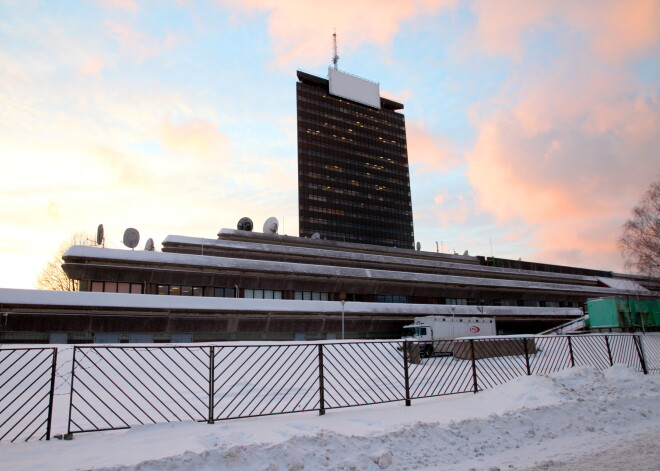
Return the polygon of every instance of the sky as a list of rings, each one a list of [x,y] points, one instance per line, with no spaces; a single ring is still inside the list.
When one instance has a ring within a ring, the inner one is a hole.
[[[325,77],[332,58],[332,32],[337,31],[340,69],[380,83],[381,94],[405,104],[415,236],[424,250],[464,253],[619,271],[624,267],[616,241],[631,210],[660,171],[660,3],[655,0],[467,0],[353,1],[315,2],[304,0],[104,0],[70,1],[0,0],[0,287],[32,288],[40,269],[75,232],[94,238],[98,224],[104,224],[107,247],[122,248],[123,230],[132,226],[141,232],[140,246],[153,237],[157,247],[167,234],[214,238],[222,227],[235,228],[239,218],[249,215],[259,231],[269,215],[280,219],[280,233],[298,236],[295,85],[297,69]]]

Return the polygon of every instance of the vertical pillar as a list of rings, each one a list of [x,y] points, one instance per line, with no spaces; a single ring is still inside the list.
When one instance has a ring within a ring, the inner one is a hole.
[[[611,349],[609,341],[609,338],[606,334],[605,336],[605,340],[610,366],[613,366],[613,361]]]
[[[470,340],[470,352],[472,364],[473,382],[473,392],[476,394],[478,391],[477,373],[476,366],[475,353],[474,344],[474,340]]]
[[[52,355],[51,378],[49,396],[49,401],[47,423],[46,440],[50,440],[51,429],[52,421],[52,415],[54,398],[55,380],[56,376],[57,358],[58,349],[53,347],[52,351]]]
[[[644,374],[648,375],[648,371],[646,362],[644,356],[642,341],[640,336],[634,334],[633,340],[638,356],[642,370]]]
[[[70,392],[69,409],[68,418],[67,433],[64,437],[65,440],[72,440],[73,436],[71,430],[72,406],[74,395],[75,370],[76,364],[76,355],[79,347],[74,346],[73,353],[72,367],[70,379],[71,379]]]
[[[323,345],[319,343],[318,347],[319,369],[319,393],[320,397],[319,398],[319,415],[325,415],[324,385],[323,355]]]
[[[406,340],[403,344],[403,350],[404,372],[405,398],[405,405],[410,407],[411,403],[410,395],[409,376],[409,364],[408,359],[410,352],[411,344]]]
[[[214,412],[215,378],[215,346],[211,346],[209,354],[209,389],[208,396],[209,394],[208,415],[208,423],[213,425],[214,421]]]
[[[524,354],[525,352],[526,369],[527,375],[531,375],[530,363],[529,354],[528,343],[528,339],[526,336],[523,340]]]

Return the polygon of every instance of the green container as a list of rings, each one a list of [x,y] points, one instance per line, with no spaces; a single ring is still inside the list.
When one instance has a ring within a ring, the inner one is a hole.
[[[601,298],[587,301],[587,306],[589,317],[586,321],[586,325],[592,329],[614,328],[623,329],[631,329],[656,328],[660,327],[660,300],[648,300],[650,299],[639,300],[635,298]]]

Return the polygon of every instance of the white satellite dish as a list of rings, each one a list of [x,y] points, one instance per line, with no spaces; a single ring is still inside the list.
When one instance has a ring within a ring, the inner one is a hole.
[[[468,250],[465,250],[463,254],[463,256],[469,256]]]
[[[417,251],[421,251],[421,244],[422,243],[418,242],[416,244],[416,249]]]
[[[238,230],[247,231],[252,231],[253,229],[253,221],[248,217],[243,217],[238,221],[237,228]]]
[[[148,251],[154,251],[155,248],[153,239],[151,238],[149,238],[146,243],[145,246],[145,250]]]
[[[320,233],[316,232],[312,234],[311,239],[321,239],[321,237]]]
[[[96,244],[98,245],[102,245],[104,241],[104,229],[103,224],[99,224],[98,228],[97,229]]]
[[[124,233],[123,239],[122,241],[125,246],[129,248],[134,249],[138,245],[140,237],[139,233],[136,229],[132,228],[127,228]]]
[[[263,231],[264,233],[268,233],[277,234],[278,229],[279,225],[277,218],[273,217],[269,217],[265,222],[263,227]]]

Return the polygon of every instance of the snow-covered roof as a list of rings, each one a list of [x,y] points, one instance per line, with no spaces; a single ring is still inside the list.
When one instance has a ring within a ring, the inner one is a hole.
[[[413,257],[421,252],[410,251],[412,256],[402,256],[365,252],[347,251],[314,247],[308,247],[280,244],[270,244],[265,242],[240,241],[225,239],[208,239],[174,235],[168,235],[163,242],[172,244],[187,245],[200,248],[203,254],[204,248],[214,247],[239,251],[238,250],[271,254],[283,254],[291,256],[301,256],[310,257],[310,261],[322,259],[402,265],[406,266],[468,271],[485,275],[492,274],[521,276],[551,279],[563,279],[569,281],[580,281],[596,283],[597,277],[581,275],[486,266],[472,263],[465,263],[446,261],[439,259],[433,259],[435,254],[431,253],[428,258]],[[475,257],[466,257],[472,260]]]
[[[646,294],[651,292],[650,291],[633,280],[627,279],[608,278],[604,277],[598,277],[598,281],[607,286],[611,288],[623,290],[633,291]]]
[[[275,234],[246,231],[224,228],[218,232],[219,239],[243,240],[256,241],[264,241],[277,244],[300,245],[318,247],[324,247],[342,249],[348,252],[353,251],[363,252],[397,254],[404,256],[411,254],[424,254],[434,256],[438,258],[452,259],[468,263],[478,263],[477,257],[468,255],[450,254],[443,253],[421,252],[415,251],[411,248],[402,248],[368,244],[337,241],[333,240],[307,238]]]
[[[329,313],[341,313],[343,307],[339,301],[316,301],[228,298],[128,294],[89,292],[70,292],[0,288],[0,311],[8,305],[17,305],[51,307],[108,308],[143,309],[156,310],[258,312]],[[515,316],[528,317],[532,316],[565,317],[582,315],[582,310],[574,308],[546,308],[522,307],[409,304],[351,302],[346,302],[344,306],[345,313],[354,314],[425,315],[454,315]]]
[[[245,259],[187,254],[141,251],[133,251],[83,246],[72,246],[63,256],[66,263],[73,262],[72,257],[120,262],[127,262],[133,265],[146,264],[194,267],[264,273],[281,276],[311,276],[361,280],[367,279],[411,283],[422,283],[497,288],[508,288],[576,293],[594,295],[625,295],[636,294],[632,291],[612,288],[531,281],[431,274],[332,266]]]

